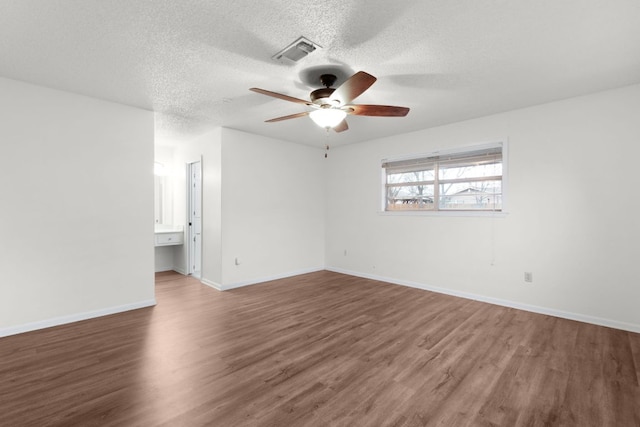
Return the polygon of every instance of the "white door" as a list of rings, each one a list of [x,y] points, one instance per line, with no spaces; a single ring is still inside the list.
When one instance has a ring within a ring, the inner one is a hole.
[[[202,181],[201,162],[188,163],[189,185],[189,198],[188,202],[189,216],[189,259],[188,270],[189,274],[199,278],[201,275],[202,243],[202,217]]]

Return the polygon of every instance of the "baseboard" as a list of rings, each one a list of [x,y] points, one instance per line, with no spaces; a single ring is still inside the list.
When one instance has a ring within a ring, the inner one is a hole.
[[[201,283],[205,285],[213,288],[219,291],[222,291],[223,289],[221,284],[202,278],[200,281],[201,281]]]
[[[153,306],[157,304],[154,298],[134,303],[98,310],[53,318],[45,320],[4,328],[0,328],[0,337],[4,337],[37,330],[90,319],[123,312]]]
[[[420,289],[434,292],[497,305],[566,319],[633,332],[640,333],[640,325],[629,323],[587,315],[563,311],[496,298],[490,297],[444,288],[432,286],[416,282],[391,278],[352,271],[339,268],[327,267],[326,270],[349,275]]]
[[[252,280],[238,282],[226,285],[204,283],[215,288],[219,290],[224,291],[266,282],[295,276],[305,274],[321,271],[326,269],[323,267],[317,267],[308,269],[298,270],[271,276],[267,276]]]

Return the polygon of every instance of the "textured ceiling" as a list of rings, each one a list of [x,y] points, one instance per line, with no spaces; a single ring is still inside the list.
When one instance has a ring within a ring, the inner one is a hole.
[[[326,143],[334,145],[363,141],[640,82],[640,0],[416,0],[412,1],[332,0],[316,1],[264,0],[204,1],[189,0],[1,0],[0,5],[0,76],[157,111],[157,141],[167,143],[188,139],[219,125],[300,143],[322,146]],[[327,66],[350,73],[363,69],[379,79],[357,102],[407,106],[412,110],[405,118],[348,117],[350,131],[328,134],[306,118],[266,124],[266,119],[303,111],[307,107],[249,92],[249,87],[258,87],[306,99],[313,88],[305,83],[310,72]],[[270,57],[302,35],[323,47],[293,66],[273,61]]]

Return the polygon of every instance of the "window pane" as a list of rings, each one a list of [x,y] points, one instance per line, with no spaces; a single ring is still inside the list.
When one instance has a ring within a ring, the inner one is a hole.
[[[394,160],[383,159],[382,162],[386,210],[493,210],[501,211],[503,207],[502,193],[503,163],[503,142],[480,145],[459,150],[451,150],[437,151],[419,156]]]
[[[434,170],[424,170],[408,172],[390,173],[387,174],[387,183],[391,184],[395,183],[412,182],[429,181],[433,181],[434,177]]]
[[[466,182],[440,185],[439,208],[453,210],[475,210],[479,209],[494,210],[500,210],[502,207],[502,194],[501,181],[483,181],[479,182]]]
[[[440,196],[455,196],[461,194],[489,194],[502,193],[502,181],[472,181],[470,182],[463,182],[440,184]]]
[[[387,210],[401,210],[434,209],[434,185],[406,185],[408,186],[387,187]]]
[[[442,166],[439,170],[439,179],[477,178],[502,175],[502,162],[499,163],[477,165],[455,165],[446,167]]]

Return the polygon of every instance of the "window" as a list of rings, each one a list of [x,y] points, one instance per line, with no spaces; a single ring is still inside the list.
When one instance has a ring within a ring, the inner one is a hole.
[[[400,211],[503,211],[503,143],[487,145],[473,147],[453,152],[438,152],[417,157],[394,160],[384,160],[382,164],[384,179],[384,210],[389,212]]]

